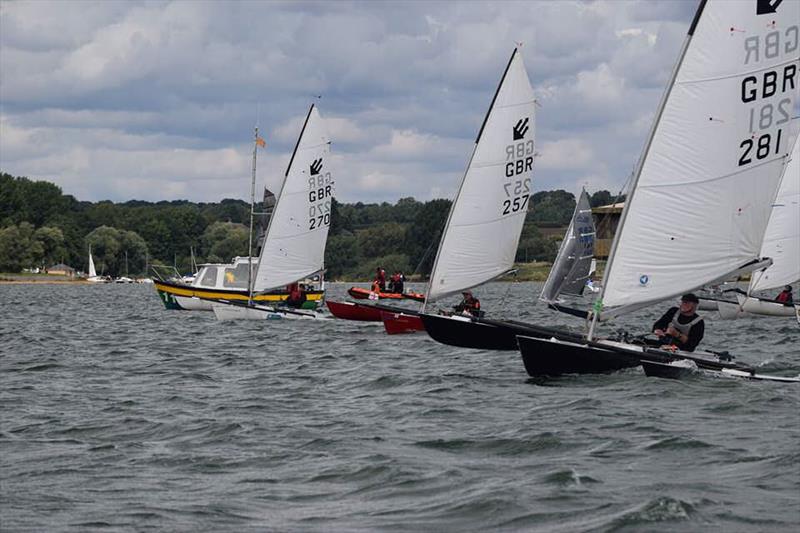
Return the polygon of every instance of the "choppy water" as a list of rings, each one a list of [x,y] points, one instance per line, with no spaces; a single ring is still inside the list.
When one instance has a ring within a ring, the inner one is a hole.
[[[3,530],[250,530],[355,531],[359,530],[692,531],[790,531],[800,523],[800,385],[696,377],[682,382],[647,378],[638,369],[602,376],[571,376],[539,383],[528,381],[518,353],[470,351],[437,344],[425,335],[387,337],[380,326],[333,320],[310,324],[305,321],[217,323],[212,314],[166,311],[151,286],[100,286],[0,286],[0,525]],[[800,373],[800,329],[793,319],[757,318],[707,324],[707,346],[734,349],[745,363],[764,365],[763,370]],[[517,301],[523,316],[546,324],[577,323],[533,305],[534,284],[493,284],[479,293],[485,306],[498,312],[505,295],[509,314]],[[647,329],[659,310],[634,315],[626,325]],[[343,295],[346,286],[334,284],[330,296]]]

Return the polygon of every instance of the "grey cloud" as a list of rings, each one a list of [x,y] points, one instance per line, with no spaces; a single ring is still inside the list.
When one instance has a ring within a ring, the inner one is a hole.
[[[252,129],[257,119],[269,144],[258,175],[282,175],[307,106],[320,94],[322,115],[331,119],[334,151],[342,173],[339,195],[344,200],[391,200],[410,195],[452,194],[462,173],[476,134],[515,41],[523,41],[527,66],[540,103],[537,134],[540,145],[591,149],[591,162],[576,156],[572,165],[551,164],[545,152],[535,181],[543,187],[571,187],[587,177],[606,184],[624,180],[635,157],[694,10],[694,2],[592,2],[176,2],[2,3],[0,42],[0,99],[0,166],[4,171],[52,180],[83,199],[129,198],[217,200],[222,196],[246,197],[248,187],[230,187],[234,173],[247,180]],[[398,139],[417,142],[418,152],[402,152]],[[25,144],[33,139],[41,143],[34,150]]]

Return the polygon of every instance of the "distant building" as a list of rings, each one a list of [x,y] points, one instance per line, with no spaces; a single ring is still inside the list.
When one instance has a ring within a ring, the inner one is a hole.
[[[59,263],[48,268],[47,273],[54,275],[61,275],[70,277],[74,277],[76,273],[75,269],[63,263]]]
[[[595,250],[595,258],[600,259],[607,259],[608,257],[615,233],[619,224],[624,206],[624,202],[591,208],[595,224],[596,231]]]

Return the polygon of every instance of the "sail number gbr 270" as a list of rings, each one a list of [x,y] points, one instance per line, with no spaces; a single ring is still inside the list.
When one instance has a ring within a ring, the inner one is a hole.
[[[309,191],[308,196],[309,204],[309,230],[313,230],[321,227],[330,225],[331,207],[331,202],[333,195],[333,183],[330,172],[309,177],[308,183]]]

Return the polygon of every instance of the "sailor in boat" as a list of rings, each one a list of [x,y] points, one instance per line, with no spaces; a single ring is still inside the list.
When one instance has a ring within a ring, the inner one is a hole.
[[[776,302],[787,304],[793,303],[792,289],[791,285],[786,285],[781,293],[779,293],[775,299]]]
[[[300,308],[306,300],[306,296],[304,286],[299,283],[295,282],[287,286],[287,291],[290,293],[286,301],[287,306],[295,308]]]
[[[482,313],[479,299],[474,296],[471,291],[464,291],[462,294],[463,298],[461,302],[454,307],[455,312],[462,314],[476,317],[480,317]]]
[[[390,277],[390,292],[398,294],[402,294],[404,290],[404,284],[405,278],[401,271],[397,271]]]
[[[384,292],[386,288],[386,275],[385,270],[381,267],[376,267],[376,273],[375,278],[373,284],[373,292]],[[377,283],[378,291],[374,288]]]
[[[698,297],[691,292],[682,296],[680,306],[670,308],[653,326],[653,332],[658,338],[658,345],[689,352],[693,352],[704,336],[704,319],[695,313],[700,302]]]

